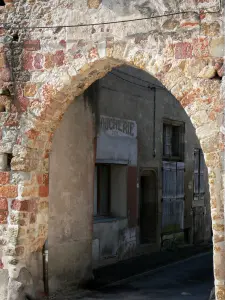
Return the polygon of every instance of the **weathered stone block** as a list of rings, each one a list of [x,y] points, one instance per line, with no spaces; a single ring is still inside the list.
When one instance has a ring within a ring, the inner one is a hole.
[[[18,193],[18,187],[15,185],[6,185],[4,186],[0,186],[0,194],[2,197],[13,198],[17,197]]]
[[[34,97],[36,95],[37,91],[37,85],[34,83],[27,83],[24,88],[24,96],[27,97]]]
[[[88,7],[91,8],[95,9],[99,8],[100,4],[101,4],[102,0],[88,0]]]
[[[10,225],[14,225],[27,226],[28,224],[28,213],[20,212],[16,211],[12,211],[9,215],[9,219]]]
[[[12,205],[11,207],[13,210],[29,212],[35,212],[37,208],[36,200],[14,200],[12,201]]]
[[[198,75],[199,78],[206,78],[210,79],[214,77],[215,77],[216,73],[215,67],[211,65],[211,66],[209,65],[207,66],[205,66]]]
[[[10,184],[9,183],[10,179],[10,173],[8,172],[0,172],[0,185]]]
[[[8,211],[0,211],[0,224],[7,224]]]
[[[191,58],[192,56],[192,47],[191,43],[186,42],[182,42],[180,43],[176,43],[175,46],[175,58],[178,59],[182,59]]]
[[[24,41],[24,49],[26,49],[28,51],[35,51],[40,50],[40,40],[26,40],[28,41]]]
[[[219,23],[215,21],[216,22],[208,23],[202,23],[201,26],[201,31],[202,35],[209,36],[214,36],[219,35],[220,31],[220,25]]]
[[[30,70],[34,69],[33,62],[34,64],[34,55],[31,53],[26,51],[25,53],[24,51],[23,58],[23,66],[24,70]]]
[[[213,38],[212,41],[211,40],[209,47],[210,45],[210,52],[211,56],[216,57],[223,57],[224,55],[224,48],[225,42],[224,37],[221,37],[217,38]]]
[[[208,57],[210,53],[209,52],[209,40],[206,38],[196,38],[198,39],[193,39],[193,52],[192,52],[194,57]]]
[[[65,56],[64,51],[62,50],[58,50],[54,55],[54,62],[57,67],[62,66],[64,64]]]
[[[0,200],[0,210],[8,210],[8,203],[7,198],[3,197],[1,197]]]
[[[24,197],[37,197],[38,195],[38,186],[32,185],[19,185],[19,196]]]
[[[38,70],[43,68],[44,62],[44,55],[40,53],[37,53],[34,57],[34,61],[33,65],[35,69],[39,69]]]
[[[37,176],[37,180],[39,185],[44,185],[44,186],[48,185],[49,181],[49,175],[48,173],[46,174],[38,174]]]
[[[48,54],[45,54],[44,67],[46,69],[50,69],[54,67],[55,65],[54,55],[50,53],[46,53]]]
[[[49,186],[47,185],[45,186],[40,186],[39,189],[39,196],[42,197],[48,197],[49,191]]]

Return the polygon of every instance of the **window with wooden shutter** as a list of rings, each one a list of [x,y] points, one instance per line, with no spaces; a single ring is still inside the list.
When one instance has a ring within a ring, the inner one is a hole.
[[[204,174],[205,168],[204,161],[204,157],[203,153],[201,149],[195,149],[194,154],[194,200],[204,200],[205,187],[204,184]]]
[[[163,199],[162,212],[163,210],[162,219],[162,231],[167,233],[179,231],[183,229],[184,215],[184,163],[170,162],[163,162]]]
[[[181,122],[169,120],[164,120],[163,129],[163,155],[165,159],[170,160],[174,160],[179,161],[177,160],[182,160],[184,155],[184,124]]]

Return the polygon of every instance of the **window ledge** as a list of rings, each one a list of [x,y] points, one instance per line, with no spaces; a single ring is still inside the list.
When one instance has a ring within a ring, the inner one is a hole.
[[[126,219],[126,217],[109,217],[96,216],[93,220],[94,224],[97,223],[105,223],[114,222]]]

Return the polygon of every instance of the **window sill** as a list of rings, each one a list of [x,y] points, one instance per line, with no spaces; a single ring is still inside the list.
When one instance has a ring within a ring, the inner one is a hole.
[[[99,216],[95,216],[93,220],[94,224],[97,223],[107,223],[123,220],[127,218],[125,217],[109,217]]]

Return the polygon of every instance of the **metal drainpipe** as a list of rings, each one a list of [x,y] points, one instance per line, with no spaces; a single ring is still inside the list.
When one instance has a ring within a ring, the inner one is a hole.
[[[153,103],[154,104],[153,111],[153,154],[152,152],[154,159],[156,156],[156,87],[151,87],[150,89],[152,90],[154,94]]]
[[[44,291],[47,296],[48,296],[49,292],[48,279],[48,240],[46,240],[45,244],[44,244],[42,253],[43,257],[43,275],[44,287]]]

